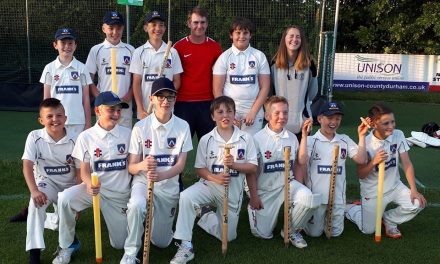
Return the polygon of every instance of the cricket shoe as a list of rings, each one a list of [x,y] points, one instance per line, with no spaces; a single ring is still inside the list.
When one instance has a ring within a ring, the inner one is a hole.
[[[140,263],[140,260],[135,257],[137,256],[132,255],[124,254],[123,258],[121,259],[120,264],[133,264]]]
[[[384,220],[383,223],[385,227],[385,232],[386,236],[394,239],[398,239],[402,237],[402,235],[400,231],[397,227],[396,225],[384,223],[386,222]]]
[[[66,249],[59,248],[57,252],[58,254],[54,260],[53,259],[52,264],[66,264],[70,263],[71,257],[73,253],[77,252],[80,248],[80,244],[79,240],[75,241]]]
[[[177,243],[174,244],[179,248],[175,256],[174,257],[170,262],[170,264],[184,264],[194,259],[194,253],[193,248],[186,247]]]
[[[292,245],[296,247],[297,248],[301,249],[307,247],[307,243],[302,236],[299,230],[297,231],[296,231],[292,234],[290,234],[289,239]],[[281,236],[284,240],[284,232],[285,231],[281,230]]]

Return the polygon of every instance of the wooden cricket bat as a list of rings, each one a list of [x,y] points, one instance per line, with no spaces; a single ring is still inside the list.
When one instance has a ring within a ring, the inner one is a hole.
[[[166,50],[164,56],[160,70],[158,74],[158,78],[162,77],[164,70],[166,66],[168,57],[170,53],[170,50],[172,46],[172,41],[168,41],[167,44]],[[152,113],[153,108],[153,104],[151,101],[148,106],[147,113],[148,115]]]
[[[222,255],[226,257],[228,242],[228,211],[229,207],[228,202],[229,191],[229,187],[227,184],[224,188],[223,207],[223,211],[222,232]],[[225,157],[230,154],[230,149],[234,147],[233,145],[225,145],[224,148],[224,155]],[[225,165],[224,166],[224,172],[225,174],[229,174],[229,167]]]
[[[383,161],[379,163],[378,184],[377,198],[376,213],[376,217],[375,236],[375,240],[377,243],[381,242],[381,232],[383,208],[382,209],[383,203],[383,190],[385,171],[385,162]]]
[[[325,227],[324,231],[327,238],[330,239],[332,235],[332,212],[334,204],[335,194],[336,179],[338,170],[339,145],[336,144],[335,146],[334,144],[333,155],[332,169],[331,172],[329,190],[329,196],[326,211]]]
[[[93,195],[92,201],[93,199],[93,212],[94,220],[95,242],[95,247],[96,263],[102,263],[102,253],[101,234],[101,230],[100,209],[100,205],[99,194],[94,196]],[[97,186],[98,184],[98,175],[94,172],[91,174],[92,186]]]
[[[284,146],[284,166],[285,164],[284,172],[284,224],[283,228],[284,236],[284,241],[285,247],[288,247],[289,243],[290,227],[290,216],[289,212],[290,204],[290,185],[289,181],[290,175],[290,154],[291,150],[290,146],[286,146],[285,148]]]
[[[154,182],[149,180],[148,182],[147,195],[148,198],[147,203],[147,209],[145,221],[145,226],[144,243],[143,260],[143,264],[148,264],[149,262],[149,256],[151,244],[150,242],[151,238],[152,228],[153,206],[154,186]]]

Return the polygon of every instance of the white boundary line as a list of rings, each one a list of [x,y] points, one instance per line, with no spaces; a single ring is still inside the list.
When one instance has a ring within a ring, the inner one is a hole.
[[[7,201],[14,200],[29,199],[29,195],[27,194],[14,194],[10,195],[0,195],[0,201]]]
[[[421,187],[421,188],[426,189],[426,186],[419,180],[415,177],[414,176],[416,184]],[[403,168],[401,164],[399,162],[399,167],[402,171],[403,169]]]

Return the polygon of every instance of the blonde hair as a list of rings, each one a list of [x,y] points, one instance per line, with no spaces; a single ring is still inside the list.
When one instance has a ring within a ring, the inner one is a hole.
[[[289,65],[287,48],[285,40],[287,33],[290,29],[296,29],[300,31],[301,44],[298,50],[298,55],[296,60],[294,66],[296,70],[303,70],[310,67],[311,63],[311,57],[307,41],[305,37],[304,32],[302,28],[296,25],[293,25],[286,28],[283,33],[280,42],[278,49],[273,58],[276,67],[282,69],[288,69]]]

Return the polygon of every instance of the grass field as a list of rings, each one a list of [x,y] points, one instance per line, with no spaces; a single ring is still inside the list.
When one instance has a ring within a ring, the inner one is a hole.
[[[354,225],[346,221],[345,231],[341,237],[332,239],[305,237],[310,247],[301,250],[291,247],[285,249],[279,234],[282,223],[282,212],[274,234],[274,239],[268,240],[257,239],[250,234],[246,211],[242,210],[238,231],[238,238],[229,245],[227,258],[221,256],[220,242],[195,227],[194,240],[196,258],[191,263],[323,263],[440,263],[439,245],[440,215],[440,178],[436,175],[440,172],[439,149],[431,148],[423,149],[414,146],[409,153],[415,167],[417,178],[421,184],[418,189],[428,198],[430,206],[412,221],[401,226],[404,238],[399,240],[384,238],[381,244],[375,244],[373,236],[361,234]],[[0,215],[0,263],[24,263],[28,262],[25,250],[26,223],[9,223],[8,218],[28,203],[29,195],[21,171],[21,157],[26,136],[29,131],[40,127],[36,121],[37,114],[26,112],[0,112],[1,119],[7,124],[15,124],[1,131],[0,152],[0,197],[2,208]],[[408,137],[412,130],[419,130],[424,123],[431,121],[439,121],[440,105],[427,103],[392,102],[388,104],[395,110],[398,126]],[[94,263],[94,249],[92,209],[83,212],[77,226],[77,234],[82,244],[80,252],[74,256],[72,263]],[[373,102],[364,100],[360,101],[345,100],[343,102],[346,114],[339,132],[349,134],[354,140],[359,116],[364,115]],[[42,263],[51,263],[57,244],[57,233],[50,230],[45,231],[46,250],[42,254]],[[112,249],[109,245],[105,225],[103,225],[103,254],[105,263],[118,263],[124,251]],[[349,161],[347,165],[348,192],[347,197],[351,200],[359,198],[359,190],[353,163]],[[166,249],[153,248],[150,259],[152,263],[168,263],[176,251],[176,247],[172,245]],[[194,150],[190,156],[185,172],[185,186],[197,180],[192,170],[194,155]]]

